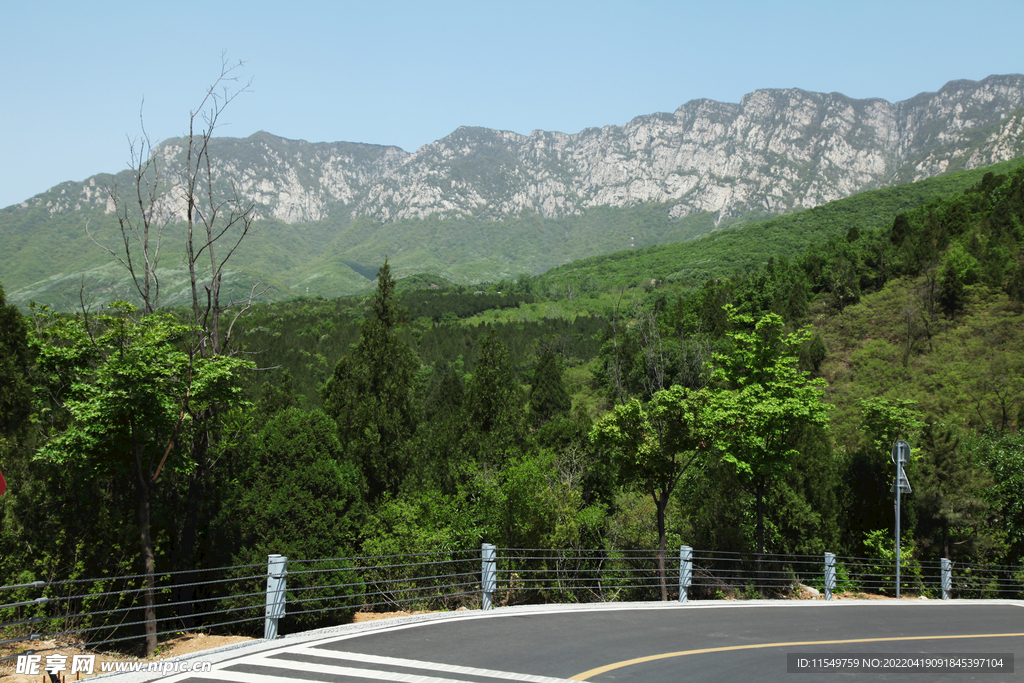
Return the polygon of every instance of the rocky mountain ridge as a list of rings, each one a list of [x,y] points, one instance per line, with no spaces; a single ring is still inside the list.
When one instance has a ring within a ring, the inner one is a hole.
[[[669,203],[672,218],[708,210],[721,219],[751,213],[775,214],[818,205],[865,190],[1007,160],[1024,152],[1024,75],[1010,75],[950,82],[937,93],[924,93],[894,104],[881,99],[856,100],[837,93],[824,94],[792,89],[760,90],[748,94],[737,104],[694,99],[673,112],[640,116],[623,125],[587,129],[575,134],[539,131],[527,135],[465,126],[411,154],[395,147],[347,143],[312,143],[282,139],[262,131],[247,138],[214,138],[215,175],[257,205],[260,217],[295,223],[369,216],[383,224],[400,219],[470,217],[499,219],[532,211],[547,218],[577,215],[595,206],[625,206],[646,202]],[[66,183],[21,204],[21,208],[45,207],[53,215],[90,205],[111,210],[104,188],[112,182],[110,176],[95,176],[82,183]],[[181,163],[182,140],[162,142],[157,151],[169,167]],[[166,209],[182,212],[171,190]]]
[[[937,93],[925,93],[899,103],[793,90],[757,90],[736,103],[693,100],[673,112],[640,116],[623,125],[587,129],[574,134],[536,130],[529,135],[465,126],[411,154],[393,146],[295,141],[260,132],[246,138],[212,138],[210,145],[215,191],[223,198],[236,194],[256,207],[255,231],[233,259],[224,280],[234,296],[244,296],[259,282],[267,301],[301,295],[340,297],[365,290],[386,256],[399,276],[425,272],[456,283],[495,281],[539,273],[587,257],[688,240],[744,222],[812,207],[867,190],[987,165],[1024,155],[1024,75],[950,82]],[[7,256],[0,260],[0,280],[10,300],[23,307],[33,300],[67,310],[77,309],[84,291],[101,301],[134,297],[130,276],[110,254],[123,248],[110,191],[131,205],[133,174],[127,170],[59,185],[20,204],[0,209],[0,240]],[[184,217],[181,188],[162,186],[160,213],[171,222],[158,268],[162,305],[177,306],[188,299],[188,270],[175,220]],[[186,140],[170,139],[157,146],[155,160],[165,181],[177,179]]]

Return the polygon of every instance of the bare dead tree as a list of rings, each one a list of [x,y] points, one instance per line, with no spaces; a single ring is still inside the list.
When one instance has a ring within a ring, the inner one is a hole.
[[[240,86],[237,73],[245,63],[239,62],[232,64],[222,61],[221,73],[197,107],[190,111],[185,167],[181,170],[179,180],[186,209],[186,255],[191,289],[193,324],[204,333],[196,342],[197,351],[205,358],[221,355],[229,346],[230,333],[238,316],[251,305],[257,289],[254,285],[243,308],[237,312],[222,340],[220,317],[233,303],[221,304],[221,291],[225,269],[229,260],[250,232],[256,215],[255,203],[243,198],[233,182],[226,197],[222,197],[216,184],[210,143],[225,108],[240,95],[249,91],[251,80]],[[218,255],[221,245],[225,249]],[[208,261],[208,267],[200,261]]]
[[[159,466],[137,482],[140,491],[150,497],[169,453],[176,445],[189,453],[195,465],[188,478],[184,513],[180,518],[174,562],[178,569],[190,563],[197,536],[201,505],[216,461],[215,433],[218,423],[217,407],[208,404],[201,407],[191,404],[192,378],[199,363],[231,353],[231,334],[238,317],[248,309],[259,291],[256,283],[240,303],[222,301],[222,287],[228,262],[251,232],[256,213],[254,202],[245,200],[233,182],[219,182],[217,169],[210,152],[211,141],[226,106],[248,90],[251,82],[239,83],[238,74],[244,62],[230,63],[222,59],[220,74],[190,114],[183,163],[180,169],[167,171],[174,157],[155,152],[143,122],[141,138],[129,141],[132,182],[127,192],[113,184],[107,192],[116,214],[121,244],[113,248],[104,244],[85,226],[90,238],[126,269],[148,315],[159,308],[160,286],[157,268],[168,227],[184,222],[184,251],[189,274],[191,301],[191,336],[187,343],[190,362],[183,385],[177,428],[171,436]],[[143,592],[147,655],[152,655],[157,647],[154,593],[155,560],[147,518],[140,531],[147,590]],[[175,602],[190,604],[193,588],[186,586],[176,588]],[[234,306],[234,316],[223,330],[222,315]],[[183,615],[186,628],[189,624],[188,614]]]
[[[210,147],[225,108],[249,89],[252,81],[240,82],[239,74],[244,62],[229,63],[222,59],[220,74],[190,114],[184,164],[178,174],[178,186],[185,209],[185,258],[189,273],[192,330],[191,357],[209,359],[236,354],[230,343],[236,321],[250,306],[259,292],[259,283],[254,283],[241,302],[223,301],[223,284],[228,263],[252,231],[256,215],[255,203],[245,199],[230,178],[220,179]],[[203,502],[209,498],[209,488],[219,455],[214,432],[222,420],[215,406],[211,405],[193,413],[188,448],[195,466],[188,478],[175,561],[179,569],[187,567],[197,540]],[[186,584],[176,589],[175,602],[191,604],[194,588]],[[234,313],[225,327],[222,319],[232,308]],[[192,621],[185,613],[183,621],[187,627]]]
[[[619,308],[624,288],[620,288],[615,300],[612,321],[612,338],[613,350],[611,364],[608,369],[609,379],[614,386],[615,392],[620,404],[625,405],[626,401],[625,396],[623,371],[618,338],[619,312]]]
[[[651,397],[657,392],[666,388],[666,375],[668,360],[657,324],[658,311],[634,301],[634,317],[636,321],[636,329],[640,337],[641,345],[644,361],[643,384],[647,399]]]
[[[680,357],[676,383],[693,390],[700,390],[709,384],[711,379],[711,361],[713,354],[710,340],[703,333],[699,323],[697,329],[691,336],[680,331],[679,338]]]
[[[140,119],[141,135],[136,141],[129,137],[130,165],[132,180],[128,198],[124,197],[115,181],[106,188],[118,222],[123,250],[116,251],[100,242],[86,224],[86,232],[90,239],[114,258],[129,272],[133,285],[140,297],[145,314],[153,313],[159,306],[159,282],[157,269],[164,231],[171,219],[162,200],[166,188],[161,186],[162,179],[160,158],[153,153],[151,140],[145,128],[144,117],[140,106]]]

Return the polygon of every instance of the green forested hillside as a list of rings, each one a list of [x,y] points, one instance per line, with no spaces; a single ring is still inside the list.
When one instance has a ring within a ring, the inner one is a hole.
[[[1009,173],[1024,164],[1024,160],[1017,159],[989,167],[866,192],[804,211],[715,231],[696,240],[614,253],[576,261],[546,272],[539,280],[539,285],[574,286],[578,291],[600,290],[614,287],[644,285],[653,279],[679,282],[690,286],[721,277],[733,278],[764,266],[770,258],[792,258],[810,246],[855,229],[860,231],[879,230],[890,226],[896,215],[953,193],[961,192],[978,183],[986,173]]]
[[[715,228],[711,214],[698,214],[679,220],[669,219],[667,205],[646,204],[623,208],[600,207],[570,218],[546,219],[534,213],[498,221],[482,219],[442,219],[402,220],[384,224],[365,217],[354,220],[329,218],[315,223],[291,223],[262,219],[255,222],[251,234],[229,264],[226,283],[238,296],[259,282],[260,301],[270,302],[298,296],[340,297],[368,291],[379,265],[387,256],[399,278],[421,272],[462,284],[513,279],[522,274],[534,275],[574,259],[625,249],[690,239]],[[126,273],[103,247],[119,250],[123,238],[114,215],[88,206],[72,212],[53,209],[61,201],[60,188],[53,189],[46,201],[26,209],[16,205],[0,211],[0,240],[8,250],[0,263],[0,282],[4,283],[10,300],[25,308],[32,299],[64,311],[77,309],[82,288],[97,302],[119,297],[138,303]],[[165,306],[184,305],[188,271],[184,265],[183,224],[169,224],[164,230],[158,271],[164,293],[161,300]],[[120,186],[128,182],[123,176],[117,176]],[[113,176],[99,181],[115,182]]]
[[[796,215],[791,249],[748,226],[732,257],[724,237],[701,239],[735,267],[672,283],[671,276],[689,266],[665,257],[664,270],[637,277],[639,258],[652,268],[666,248],[586,264],[591,282],[567,289],[568,272],[468,289],[425,276],[426,289],[400,288],[385,260],[372,296],[346,299],[301,298],[254,306],[232,324],[233,344],[216,356],[197,352],[212,330],[183,323],[173,311],[144,317],[127,305],[73,316],[37,309],[26,317],[10,304],[2,304],[0,464],[10,489],[0,502],[0,572],[17,580],[149,571],[136,528],[141,500],[149,500],[154,567],[164,570],[257,561],[271,551],[297,558],[394,553],[477,546],[632,549],[686,544],[708,550],[873,556],[892,548],[891,443],[903,437],[914,449],[902,524],[907,564],[940,558],[1014,565],[1024,559],[1024,442],[1019,431],[1024,418],[1024,170],[1011,164],[944,181],[875,193]],[[267,490],[297,533],[283,533],[251,492]],[[134,488],[134,467],[151,461],[149,499]],[[289,504],[305,498],[328,502],[314,509]]]

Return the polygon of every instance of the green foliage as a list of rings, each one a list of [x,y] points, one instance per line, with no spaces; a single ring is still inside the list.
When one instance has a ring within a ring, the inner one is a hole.
[[[961,439],[959,457],[975,468],[973,476],[980,478],[986,476],[990,477],[990,485],[983,491],[985,503],[996,512],[989,519],[994,534],[1006,544],[1005,563],[1018,564],[1024,557],[1024,433],[1000,432],[990,429],[982,431],[969,433]],[[968,489],[967,496],[973,492]]]
[[[469,425],[469,430],[465,437],[463,452],[474,462],[481,463],[486,467],[503,464],[525,445],[526,427],[525,400],[509,358],[507,349],[493,331],[480,342],[479,360],[467,386],[465,412]]]
[[[29,324],[13,304],[6,303],[3,286],[0,284],[0,456],[8,449],[7,439],[21,433],[25,430],[31,410],[31,387],[29,379],[29,372],[33,361],[29,343]]]
[[[739,329],[729,334],[735,344],[732,354],[717,354],[716,378],[728,388],[720,396],[717,421],[724,426],[723,460],[733,466],[740,480],[750,487],[756,498],[757,551],[763,554],[765,544],[763,499],[773,481],[788,471],[799,452],[797,438],[803,427],[827,425],[830,406],[822,401],[823,379],[812,380],[796,366],[799,348],[811,336],[808,330],[792,334],[783,334],[783,321],[777,314],[768,314],[759,320],[751,331]],[[730,319],[733,324],[750,327],[754,320],[730,311]]]
[[[275,416],[257,435],[252,445],[251,465],[241,475],[235,490],[237,498],[228,504],[222,522],[238,536],[237,546],[264,558],[271,553],[279,553],[295,559],[310,559],[351,555],[363,523],[365,482],[355,463],[347,455],[338,437],[335,422],[321,411],[305,412],[291,407]]]
[[[592,438],[597,444],[607,447],[615,460],[621,480],[652,496],[657,501],[670,495],[682,474],[702,454],[706,454],[714,441],[718,424],[715,420],[713,398],[707,390],[693,391],[675,384],[668,389],[657,392],[649,403],[645,405],[635,398],[623,405],[617,406],[596,423],[592,432]]]
[[[876,398],[859,400],[862,416],[861,429],[869,439],[870,446],[874,453],[889,454],[897,439],[912,439],[925,424],[919,412],[913,408],[914,401],[907,399],[887,399]]]
[[[821,402],[824,380],[810,380],[807,373],[796,368],[798,349],[811,336],[807,329],[798,334],[783,335],[783,322],[778,315],[770,314],[758,320],[752,332],[740,329],[729,334],[735,344],[733,354],[717,354],[716,378],[730,388],[720,408],[731,426],[727,441],[725,460],[734,466],[738,474],[752,483],[788,471],[791,460],[797,453],[790,440],[791,432],[800,425],[826,425],[829,406]],[[735,324],[750,325],[754,322],[747,316],[732,314],[730,319]]]
[[[43,309],[37,316],[37,337],[38,369],[48,388],[50,406],[44,410],[51,428],[50,438],[37,457],[74,466],[120,471],[134,468],[136,458],[143,458],[145,476],[155,478],[162,464],[161,455],[175,445],[178,434],[194,428],[193,416],[214,403],[241,400],[237,374],[253,363],[227,357],[216,361],[190,356],[183,344],[191,329],[166,313],[133,318],[134,308],[125,302],[114,302],[106,314],[90,317],[61,318]],[[171,466],[188,470],[195,463],[176,459]]]
[[[839,498],[846,485],[843,479],[838,455],[833,449],[827,429],[817,424],[798,430],[796,453],[790,470],[778,478],[767,494],[765,507],[775,512],[766,522],[766,542],[773,552],[804,555],[817,555],[840,546],[842,529],[851,522],[843,516]],[[744,509],[749,510],[749,504]]]
[[[883,560],[878,564],[869,564],[861,568],[862,572],[859,577],[865,588],[885,594],[895,594],[895,577],[896,557],[895,544],[890,531],[881,529],[870,532],[865,536],[864,545],[869,558]],[[901,533],[900,558],[900,577],[901,591],[905,591],[908,586],[926,594],[928,590],[920,588],[922,571],[916,555],[916,547],[914,541]]]
[[[464,498],[422,488],[398,497],[384,496],[368,515],[363,534],[362,556],[369,558],[388,557],[383,566],[366,567],[361,572],[367,583],[384,591],[384,601],[390,601],[404,609],[450,609],[479,606],[478,596],[465,587],[466,573],[475,572],[479,566],[479,559],[466,554],[468,549],[479,547],[483,539],[472,509]],[[423,581],[423,568],[416,563],[425,561],[440,563],[450,578],[438,580],[432,577]]]
[[[960,441],[949,426],[941,426],[932,422],[924,428],[920,441],[921,445],[914,463],[920,476],[915,479],[915,502],[918,515],[917,537],[923,553],[937,555],[951,560],[969,557],[978,559],[991,557],[999,542],[988,525],[993,511],[985,493],[993,485],[990,475],[972,461],[969,454],[960,448]]]
[[[947,251],[939,274],[940,285],[939,300],[944,310],[950,314],[960,312],[964,306],[964,299],[965,287],[979,282],[980,263],[958,243]]]
[[[404,314],[396,299],[389,265],[386,260],[378,274],[378,288],[371,307],[370,317],[363,323],[360,340],[350,354],[339,361],[323,392],[325,410],[337,422],[339,436],[350,458],[361,465],[368,482],[371,499],[375,499],[385,492],[397,492],[404,478],[409,475],[410,455],[404,447],[416,429],[418,417],[415,395],[418,360],[407,342],[399,336],[399,325],[404,322]]]
[[[281,554],[293,561],[353,557],[365,513],[365,482],[357,466],[346,456],[333,421],[321,411],[306,412],[290,407],[281,412],[266,425],[254,439],[250,464],[233,487],[233,496],[226,504],[216,527],[222,543],[238,549],[231,560],[238,565],[265,564],[268,554]],[[326,573],[322,576],[292,574],[288,581],[290,614],[312,610],[286,619],[286,628],[306,628],[334,622],[337,614],[355,610],[359,604],[351,599],[362,594],[364,588],[347,560],[337,559],[303,568]],[[324,608],[332,610],[326,615],[317,611]]]
[[[530,420],[535,427],[539,427],[560,415],[567,415],[571,407],[571,399],[565,387],[559,362],[553,350],[549,348],[543,351],[534,370],[529,394]]]
[[[459,496],[442,494],[429,490],[421,490],[399,497],[384,496],[367,516],[363,534],[362,554],[368,556],[381,556],[441,552],[455,552],[478,547],[483,540],[475,519],[465,500]]]
[[[582,480],[574,475],[577,464],[572,461],[571,454],[560,456],[548,449],[535,454],[526,454],[508,462],[500,472],[483,469],[469,486],[483,515],[482,531],[502,547],[515,548],[592,548],[601,536],[605,518],[604,508],[599,504],[587,504],[581,489]]]

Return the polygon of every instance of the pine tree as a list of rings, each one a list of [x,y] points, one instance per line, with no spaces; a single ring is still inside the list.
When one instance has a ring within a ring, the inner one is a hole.
[[[412,465],[407,444],[417,428],[418,414],[415,396],[416,378],[419,362],[411,347],[399,334],[406,317],[395,296],[395,282],[386,259],[378,274],[378,283],[369,318],[362,325],[360,340],[351,353],[340,360],[323,393],[325,412],[337,421],[339,436],[348,454],[360,465],[367,479],[371,500],[386,492],[397,492]]]
[[[534,427],[540,427],[559,415],[567,415],[571,407],[571,400],[563,380],[562,371],[556,354],[549,348],[543,351],[535,369],[529,396],[530,421]]]
[[[471,432],[465,449],[479,462],[501,465],[512,455],[520,450],[525,440],[525,414],[523,397],[505,346],[493,331],[481,341],[478,361],[467,388],[465,411]]]
[[[986,523],[991,513],[991,506],[984,493],[992,486],[992,479],[984,469],[974,465],[960,447],[960,439],[954,436],[952,429],[941,427],[933,423],[926,426],[922,433],[919,464],[920,478],[915,490],[919,521],[918,531],[923,546],[936,548],[938,556],[953,560],[954,548],[957,555],[975,556],[991,547],[995,542]]]

